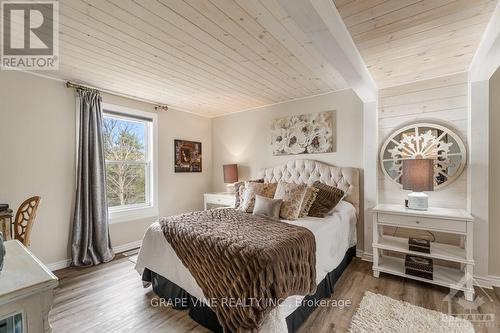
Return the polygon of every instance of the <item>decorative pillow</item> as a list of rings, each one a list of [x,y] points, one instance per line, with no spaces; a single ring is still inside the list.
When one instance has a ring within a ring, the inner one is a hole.
[[[245,186],[243,181],[243,185],[239,186],[237,192],[235,192],[235,208],[238,209],[240,208],[242,203],[243,203],[243,197],[245,189]]]
[[[268,217],[272,219],[279,219],[280,213],[280,209],[283,202],[283,199],[273,199],[267,198],[256,194],[255,202],[255,206],[253,210],[253,214],[256,215]]]
[[[280,181],[276,190],[274,197],[276,199],[282,199],[283,201],[280,212],[280,217],[289,220],[294,220],[298,218],[300,214],[301,210],[302,203],[307,190],[307,185],[303,184],[288,183]]]
[[[310,209],[308,215],[314,217],[318,217],[323,218],[340,202],[344,195],[344,191],[341,190],[333,186],[329,186],[318,181],[316,181],[312,186],[320,190],[318,191],[317,196]]]
[[[311,186],[308,186],[304,198],[303,202],[301,206],[301,211],[299,215],[300,218],[305,217],[307,216],[316,198],[319,191],[320,190],[316,188]]]
[[[237,208],[240,206],[241,202],[241,200],[244,189],[245,182],[243,181],[241,181],[234,184],[235,194],[235,208]],[[260,183],[264,183],[264,179],[260,179],[256,180],[251,180],[248,182]]]
[[[242,195],[241,199],[241,203],[238,209],[248,213],[252,213],[255,203],[255,196],[260,195],[269,198],[273,198],[275,192],[277,187],[277,183],[261,183],[245,182],[245,188]]]

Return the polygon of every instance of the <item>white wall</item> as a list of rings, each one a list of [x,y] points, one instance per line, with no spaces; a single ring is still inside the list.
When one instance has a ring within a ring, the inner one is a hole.
[[[70,229],[75,188],[75,90],[65,88],[63,83],[19,72],[9,71],[1,71],[0,76],[0,118],[2,127],[0,131],[0,203],[9,203],[14,210],[26,198],[33,195],[41,195],[42,199],[33,230],[31,250],[46,264],[67,260],[69,256]],[[171,110],[158,112],[159,145],[158,149],[159,159],[159,212],[161,216],[202,209],[203,193],[210,190],[212,170],[211,151],[211,120],[179,111]],[[194,140],[203,142],[203,173],[175,174],[173,170],[173,138]],[[147,219],[114,224],[110,228],[112,243],[114,247],[142,239],[144,231],[155,219]],[[151,105],[105,94],[102,98],[104,102],[115,104],[150,112],[154,112]]]
[[[500,245],[499,238],[500,240],[500,149],[500,131],[498,130],[500,127],[500,67],[491,78],[489,84],[490,110],[489,114],[490,120],[489,127],[490,125],[489,138],[490,142],[489,149],[489,220],[489,275],[500,276]]]
[[[467,72],[416,82],[379,90],[378,135],[378,148],[379,152],[386,139],[395,131],[408,124],[419,122],[427,122],[440,124],[456,131],[467,147],[468,135],[468,93]],[[468,190],[467,165],[461,175],[453,183],[438,191],[428,192],[430,206],[455,208],[460,209],[467,209]],[[404,205],[405,200],[409,192],[404,190],[397,184],[384,175],[377,157],[378,193],[378,202]],[[459,239],[453,235],[445,234],[435,234],[438,241],[453,244],[459,244]],[[419,231],[398,229],[398,236],[405,237],[419,235]],[[391,228],[387,232],[394,232]]]
[[[408,84],[381,90],[379,94],[379,149],[390,133],[406,124],[421,121],[438,123],[453,129],[462,139],[468,150],[468,161],[466,167],[458,179],[440,191],[429,192],[429,204],[433,206],[456,208],[469,210],[474,217],[474,254],[475,260],[474,275],[478,281],[487,281],[488,265],[492,265],[489,273],[500,274],[500,265],[494,263],[498,251],[494,237],[497,227],[487,225],[495,223],[491,215],[495,210],[495,185],[487,178],[488,170],[495,171],[494,158],[490,160],[490,166],[485,160],[488,150],[488,119],[487,110],[488,97],[487,81],[469,82],[468,73],[459,73],[452,75]],[[386,178],[379,167],[379,202],[402,204],[408,193]],[[490,111],[490,156],[494,156],[495,142],[499,140],[495,135],[495,113]],[[459,242],[458,238],[447,234],[435,234],[438,241],[455,244]],[[490,190],[490,216],[488,220],[488,186]],[[495,93],[490,90],[491,101],[496,100]],[[401,236],[406,236],[405,232],[400,229]]]
[[[74,194],[75,160],[75,101],[72,91],[64,88],[63,83],[46,80],[22,73],[4,71],[0,72],[0,111],[2,127],[0,131],[0,202],[7,203],[15,210],[24,199],[39,194],[42,198],[33,230],[31,250],[46,263],[59,261],[67,258],[69,236]]]
[[[302,158],[318,160],[333,165],[363,168],[363,103],[352,90],[344,90],[328,94],[295,101],[288,102],[230,115],[214,118],[212,123],[213,129],[213,188],[218,191],[225,191],[225,186],[223,182],[222,164],[237,163],[241,180],[247,180],[257,176],[258,172],[263,168],[275,166],[296,158]],[[292,115],[325,111],[336,110],[336,128],[337,138],[336,149],[335,153],[299,155],[277,156],[272,156],[270,124],[272,119]],[[363,239],[363,225],[362,220],[358,226],[358,244],[362,249]]]
[[[389,135],[396,130],[410,123],[421,122],[437,123],[455,130],[467,146],[468,118],[468,94],[467,73],[462,73],[453,75],[380,90],[379,95],[379,150]],[[460,177],[448,186],[441,190],[428,193],[429,197],[429,205],[434,206],[467,209],[467,172],[465,168]],[[378,175],[379,179],[379,202],[386,203],[403,204],[409,191],[403,191],[396,183],[385,177],[379,165]]]
[[[468,174],[468,194],[467,207],[474,219],[474,242],[473,246],[474,256],[474,275],[476,280],[488,281],[489,245],[489,172],[490,168],[489,163],[489,80],[475,81],[471,80],[468,84],[469,100],[469,132],[468,152],[469,157]]]
[[[363,163],[364,167],[364,197],[363,203],[364,205],[363,218],[366,223],[364,223],[364,235],[363,252],[362,257],[366,260],[371,260],[373,252],[372,250],[373,236],[373,209],[378,203],[378,127],[378,101],[363,104],[363,154],[364,159]]]

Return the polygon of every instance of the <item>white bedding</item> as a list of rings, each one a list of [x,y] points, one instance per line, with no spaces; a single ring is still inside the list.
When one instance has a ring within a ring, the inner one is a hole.
[[[328,272],[332,271],[339,265],[348,249],[356,244],[356,214],[354,206],[342,200],[335,208],[330,215],[324,218],[307,217],[292,221],[282,221],[305,227],[313,233],[316,239],[316,284],[323,280]],[[147,268],[161,275],[185,290],[193,296],[199,299],[205,299],[202,291],[188,270],[182,263],[164,236],[159,223],[154,223],[147,230],[144,237],[135,268],[141,274]],[[291,296],[277,308],[272,311],[259,332],[287,332],[286,317],[298,307],[304,296]]]

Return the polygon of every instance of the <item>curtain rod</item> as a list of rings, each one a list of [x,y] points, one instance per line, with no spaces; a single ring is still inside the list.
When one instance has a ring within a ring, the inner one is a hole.
[[[168,110],[168,106],[163,104],[159,104],[153,101],[146,99],[113,91],[107,90],[84,84],[79,84],[68,81],[66,83],[66,87],[68,88],[83,89],[89,89],[98,90],[98,91],[117,96],[132,99],[138,101],[143,102],[154,105],[154,109],[158,111],[158,110],[162,110],[166,111]]]

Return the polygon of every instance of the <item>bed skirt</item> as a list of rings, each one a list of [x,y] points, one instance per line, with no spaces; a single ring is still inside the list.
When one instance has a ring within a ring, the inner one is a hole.
[[[208,305],[192,296],[184,290],[164,277],[146,268],[143,273],[142,280],[146,282],[151,282],[153,290],[159,297],[166,300],[174,309],[189,309],[189,315],[194,321],[215,333],[223,332],[215,313]],[[299,307],[286,318],[287,325],[289,333],[293,333],[297,331],[302,324],[306,321],[309,316],[316,308],[316,304],[315,300],[319,300],[330,297],[334,291],[334,287],[337,281],[356,253],[356,247],[354,246],[348,249],[342,261],[333,271],[329,272],[323,280],[319,283],[315,294],[306,296]]]

